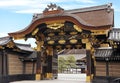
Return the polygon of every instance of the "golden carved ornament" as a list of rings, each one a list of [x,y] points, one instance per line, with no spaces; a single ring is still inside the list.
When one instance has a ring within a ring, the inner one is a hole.
[[[37,27],[32,33],[32,35],[35,35],[39,30]]]
[[[59,35],[65,35],[65,32],[60,32]]]
[[[56,34],[52,33],[49,33],[48,36],[54,36]]]
[[[47,44],[51,44],[51,45],[55,43],[55,41],[51,40],[47,42],[49,43]]]
[[[58,23],[54,23],[52,24],[48,24],[47,27],[51,29],[54,29],[55,30],[60,28],[64,26],[64,24]]]
[[[66,45],[66,48],[70,49],[71,47],[71,45]]]
[[[75,44],[79,41],[75,39],[71,39],[70,42],[71,44]]]
[[[83,46],[79,45],[76,45],[76,48],[81,48]]]
[[[58,43],[63,44],[65,44],[66,41],[62,39],[58,41]]]
[[[74,25],[74,27],[78,32],[82,32],[82,29],[76,25]]]
[[[71,35],[76,35],[78,33],[76,32],[70,32]]]

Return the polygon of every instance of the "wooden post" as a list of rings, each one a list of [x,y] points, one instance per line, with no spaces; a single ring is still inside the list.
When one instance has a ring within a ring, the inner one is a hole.
[[[89,82],[91,81],[91,59],[90,50],[86,50],[86,54],[87,64],[87,74],[86,81]]]
[[[41,57],[40,52],[37,52],[37,56],[36,69],[36,80],[41,80]]]
[[[36,80],[41,80],[42,76],[41,75],[42,71],[41,60],[42,48],[41,50],[42,45],[43,47],[44,41],[39,41],[38,39],[37,44],[37,56],[36,69],[36,78],[35,76]]]
[[[45,76],[49,79],[53,78],[52,77],[52,57],[53,56],[49,55],[47,57],[47,76]]]
[[[87,65],[87,75],[86,80],[87,82],[91,82],[91,78],[92,80],[91,75],[91,44],[90,43],[86,43],[86,53]]]
[[[7,58],[7,53],[5,49],[3,51],[3,75],[8,75],[8,69],[7,60],[8,56]]]
[[[3,62],[2,59],[3,61],[2,51],[0,49],[0,75],[2,75],[3,71]]]
[[[23,65],[23,74],[26,74],[26,62],[23,61],[22,63]]]
[[[32,64],[33,62],[32,70],[32,74],[34,74],[35,66],[35,62],[33,60]]]
[[[53,52],[53,48],[52,47],[48,47],[47,50],[47,69],[46,78],[48,79],[52,79],[53,78],[52,67],[52,60]]]

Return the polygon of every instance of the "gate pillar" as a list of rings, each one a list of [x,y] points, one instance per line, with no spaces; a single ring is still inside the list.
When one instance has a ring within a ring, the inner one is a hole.
[[[86,80],[87,82],[91,82],[91,78],[92,80],[91,75],[91,44],[90,43],[86,43],[86,54],[87,66],[87,73],[86,71],[87,75]]]
[[[42,68],[41,61],[41,57],[43,54],[43,52],[42,47],[44,42],[43,41],[39,42],[41,41],[37,41],[37,57],[36,70],[36,74],[35,79],[37,80],[41,80],[42,78],[41,73],[42,75]]]
[[[53,78],[52,67],[52,62],[53,52],[53,48],[52,47],[48,47],[47,50],[47,67],[46,78],[48,79],[52,79]]]

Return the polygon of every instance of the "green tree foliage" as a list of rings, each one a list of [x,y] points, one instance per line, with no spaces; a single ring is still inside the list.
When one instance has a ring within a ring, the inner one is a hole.
[[[75,65],[76,61],[74,56],[69,56],[66,58],[67,64],[68,65],[72,68],[75,68],[76,67],[76,63]]]
[[[62,73],[62,71],[68,68],[70,69],[71,68],[75,68],[76,67],[76,63],[75,65],[76,61],[74,56],[69,56],[65,58],[63,57],[59,57],[58,60],[58,72],[61,73]]]
[[[59,57],[58,60],[58,72],[62,73],[62,71],[66,66],[66,59],[65,61],[64,57]]]

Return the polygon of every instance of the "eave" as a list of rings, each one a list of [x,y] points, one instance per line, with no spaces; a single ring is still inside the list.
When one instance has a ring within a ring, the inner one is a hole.
[[[78,26],[79,27],[85,30],[109,30],[112,26],[112,25],[98,26],[91,25],[80,22],[81,20],[76,19],[75,17],[69,16],[57,16],[55,17],[51,17],[39,19],[30,24],[30,25],[25,29],[17,32],[9,33],[8,32],[9,36],[16,38],[14,39],[20,38],[24,38],[25,36],[26,35],[30,33],[39,25],[43,23],[44,23],[48,22],[53,21],[63,20],[72,22]]]

